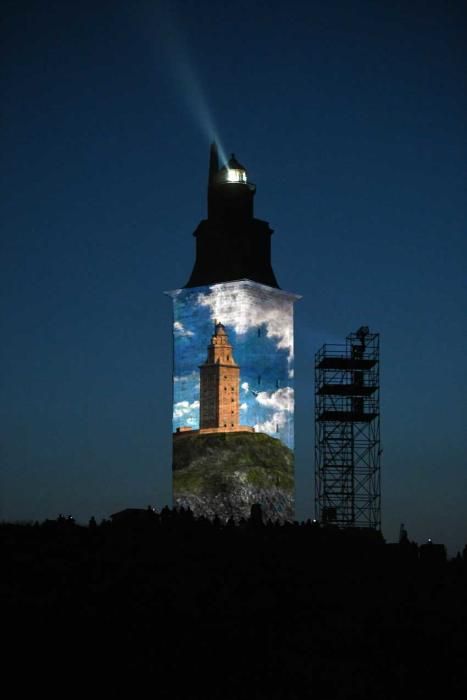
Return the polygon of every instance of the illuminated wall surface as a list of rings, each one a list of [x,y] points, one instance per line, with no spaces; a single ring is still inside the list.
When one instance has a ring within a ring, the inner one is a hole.
[[[173,471],[174,505],[190,507],[196,515],[240,518],[249,516],[252,503],[261,503],[265,517],[282,520],[294,518],[293,434],[294,414],[293,375],[293,304],[297,296],[247,280],[172,291],[174,309],[174,401],[173,416],[174,450]]]

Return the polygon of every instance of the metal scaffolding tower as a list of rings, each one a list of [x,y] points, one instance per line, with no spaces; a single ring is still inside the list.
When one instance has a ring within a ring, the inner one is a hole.
[[[347,336],[345,344],[326,344],[316,353],[315,364],[315,503],[316,517],[323,523],[346,527],[371,528],[379,530],[381,526],[380,459],[379,357],[379,334],[370,332],[368,327],[363,327]]]

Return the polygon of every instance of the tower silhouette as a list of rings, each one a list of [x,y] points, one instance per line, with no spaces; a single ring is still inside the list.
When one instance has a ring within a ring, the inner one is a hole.
[[[196,241],[196,256],[192,272],[185,287],[169,292],[173,299],[174,319],[174,503],[189,506],[206,515],[236,516],[244,511],[247,515],[255,497],[271,516],[291,517],[293,510],[293,304],[300,297],[280,289],[271,264],[271,237],[273,232],[268,223],[255,217],[253,206],[256,188],[249,180],[246,169],[233,155],[225,165],[220,166],[217,145],[211,144],[207,196],[207,218],[202,220],[193,234]],[[206,358],[206,339],[211,337]],[[271,467],[266,474],[265,465],[270,463]]]

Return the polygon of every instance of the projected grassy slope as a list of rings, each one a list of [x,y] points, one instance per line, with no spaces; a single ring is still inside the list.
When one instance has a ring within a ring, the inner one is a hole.
[[[293,452],[279,440],[262,433],[225,433],[210,435],[186,435],[174,438],[174,499],[176,505],[189,506],[195,514],[211,517],[216,513],[223,518],[249,517],[252,503],[261,502],[266,517],[281,520],[293,518]]]

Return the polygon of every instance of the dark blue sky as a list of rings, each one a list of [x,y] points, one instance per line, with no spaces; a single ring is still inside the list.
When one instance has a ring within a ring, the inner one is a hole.
[[[2,43],[2,224],[1,325],[2,406],[1,415],[2,519],[40,519],[68,511],[81,520],[104,516],[126,506],[163,505],[171,500],[171,302],[162,292],[186,283],[195,254],[192,232],[205,213],[208,147],[213,124],[226,151],[234,151],[257,186],[256,213],[273,227],[273,263],[281,288],[304,295],[296,307],[296,420],[298,517],[313,513],[313,358],[322,342],[335,342],[364,323],[382,334],[383,531],[388,539],[396,539],[400,522],[405,522],[410,537],[447,542],[452,553],[467,541],[467,290],[466,286],[467,164],[467,34],[464,2],[351,1],[301,2],[119,2],[24,2],[3,2]]]

